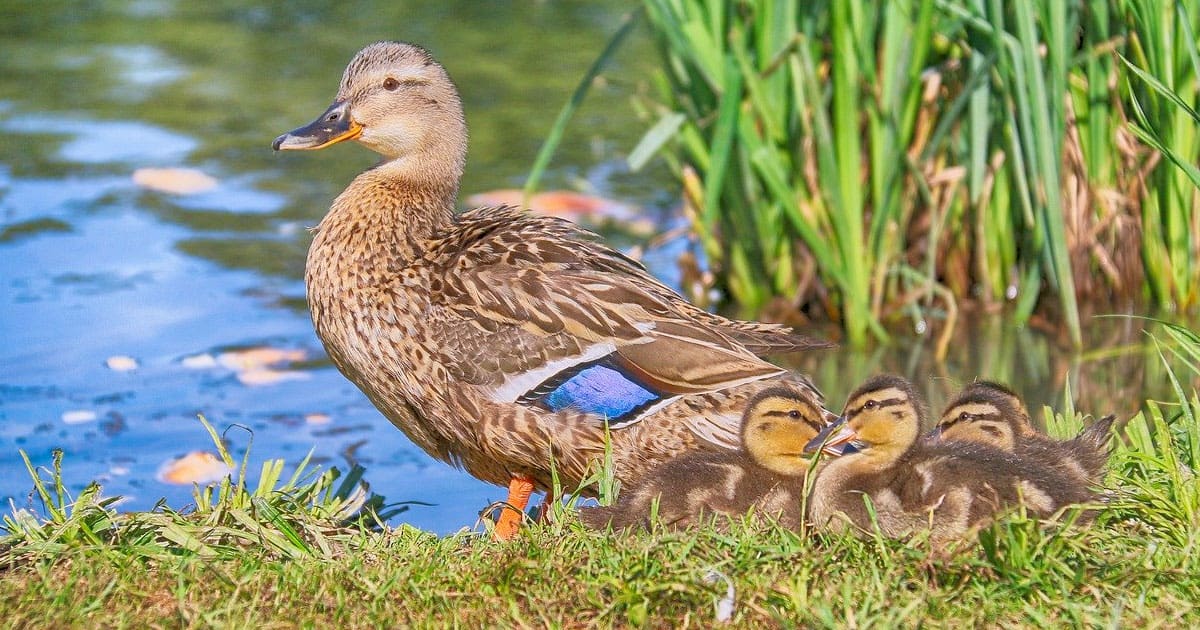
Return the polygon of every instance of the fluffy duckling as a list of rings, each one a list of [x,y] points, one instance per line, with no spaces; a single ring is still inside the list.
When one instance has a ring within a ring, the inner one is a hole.
[[[611,525],[615,529],[634,526],[649,527],[653,503],[657,500],[659,520],[670,526],[690,526],[713,514],[740,516],[751,510],[774,515],[786,525],[796,527],[801,523],[804,480],[812,462],[802,454],[806,446],[826,423],[826,414],[807,394],[789,387],[777,386],[762,391],[750,403],[744,413],[740,431],[742,447],[739,451],[688,453],[662,464],[643,479],[641,485],[631,487],[611,506],[580,509],[580,516],[585,525],[598,529]]]
[[[820,450],[839,457],[829,462],[816,477],[809,502],[810,518],[817,528],[839,531],[852,527],[860,532],[872,530],[872,517],[863,496],[870,498],[880,532],[890,537],[900,537],[921,529],[929,529],[935,542],[956,538],[989,522],[1000,510],[1021,504],[1035,517],[1048,517],[1065,505],[1086,502],[1094,498],[1087,487],[1053,467],[986,445],[969,442],[929,442],[917,440],[923,417],[922,404],[908,380],[886,375],[870,379],[850,396],[841,419],[826,428],[810,443],[807,452]]]
[[[1101,482],[1109,454],[1108,447],[1109,438],[1115,419],[1114,414],[1104,417],[1083,430],[1074,438],[1067,440],[1056,440],[1039,432],[1033,427],[1028,411],[1018,395],[1006,386],[988,381],[978,381],[967,386],[946,407],[933,433],[934,439],[942,441],[969,441],[989,445],[1057,467],[1076,480],[1095,485]]]

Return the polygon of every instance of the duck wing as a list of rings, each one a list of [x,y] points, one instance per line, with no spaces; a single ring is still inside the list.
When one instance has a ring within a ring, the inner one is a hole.
[[[736,338],[779,338],[783,329],[727,326],[687,302],[652,277],[638,263],[589,239],[590,235],[567,222],[504,208],[462,214],[454,231],[430,250],[431,268],[443,270],[429,295],[430,350],[455,378],[484,387],[495,400],[539,406],[554,411],[569,408],[605,416],[611,424],[636,420],[680,395],[716,391],[786,373],[760,358]]]

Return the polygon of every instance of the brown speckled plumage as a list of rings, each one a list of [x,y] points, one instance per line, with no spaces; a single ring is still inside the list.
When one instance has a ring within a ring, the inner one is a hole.
[[[806,490],[805,480],[812,462],[801,454],[804,447],[827,422],[827,418],[806,391],[778,386],[761,391],[750,403],[742,416],[741,447],[735,451],[686,453],[658,466],[637,483],[622,489],[618,501],[611,506],[582,508],[579,515],[584,524],[595,529],[651,526],[654,506],[659,521],[666,526],[683,527],[695,525],[715,515],[740,516],[752,511],[777,518],[787,526],[798,527],[803,519],[803,497]]]
[[[1065,474],[1058,468],[983,444],[971,442],[930,442],[917,439],[923,409],[910,383],[898,377],[884,376],[871,379],[850,396],[841,422],[831,428],[810,446],[816,448],[822,439],[850,438],[855,451],[830,461],[815,480],[809,502],[811,522],[820,529],[872,532],[873,522],[864,502],[864,495],[871,499],[880,533],[900,538],[918,530],[929,530],[935,543],[957,538],[992,521],[999,512],[1022,504],[1031,516],[1048,517],[1067,505],[1092,502],[1096,497],[1086,484]]]
[[[1102,482],[1109,455],[1108,444],[1115,417],[1110,415],[1094,422],[1072,439],[1057,440],[1042,433],[1033,427],[1028,411],[1018,395],[1006,386],[988,381],[977,381],[966,386],[946,407],[934,432],[937,439],[944,441],[972,441],[993,446],[1057,468],[1070,477],[1096,486]]]
[[[466,130],[458,95],[446,72],[422,49],[406,44],[382,41],[359,52],[347,67],[334,105],[317,122],[276,139],[276,149],[313,149],[351,138],[384,156],[382,162],[351,181],[316,229],[306,268],[307,297],[318,336],[338,369],[422,449],[487,481],[502,484],[521,474],[548,486],[552,459],[564,484],[579,483],[603,456],[606,419],[567,408],[556,412],[524,402],[515,395],[539,383],[520,380],[600,352],[675,397],[631,424],[610,431],[617,478],[631,482],[656,464],[687,451],[733,449],[742,408],[753,395],[774,383],[789,382],[819,402],[819,394],[806,378],[788,374],[756,355],[824,346],[780,326],[728,320],[696,308],[649,275],[643,267],[566,221],[531,215],[515,208],[480,208],[457,215],[453,212],[466,154]]]

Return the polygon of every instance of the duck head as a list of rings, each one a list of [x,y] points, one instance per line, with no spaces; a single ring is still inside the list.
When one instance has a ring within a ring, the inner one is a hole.
[[[771,387],[759,393],[748,405],[743,415],[741,434],[742,443],[748,454],[760,465],[779,474],[794,476],[804,474],[808,469],[810,461],[803,455],[805,447],[826,424],[827,414],[807,393],[786,387]]]
[[[932,434],[935,439],[942,441],[971,441],[996,447],[1011,452],[1020,438],[1034,433],[1026,408],[1015,392],[1003,385],[986,381],[979,381],[969,385],[954,399],[948,404]]]
[[[897,460],[917,440],[923,416],[921,403],[912,386],[907,380],[897,376],[883,375],[873,377],[851,394],[841,417],[837,422],[824,428],[806,447],[806,453],[814,453],[819,450],[834,456],[855,454],[880,466],[885,466]]]
[[[457,90],[444,69],[427,51],[415,45],[399,42],[379,42],[368,46],[357,53],[345,70],[334,102],[313,122],[277,137],[272,145],[275,150],[317,150],[343,141],[352,140],[382,155],[385,162],[407,158],[423,164],[446,162],[457,168],[456,182],[465,161],[467,132],[460,99]]]

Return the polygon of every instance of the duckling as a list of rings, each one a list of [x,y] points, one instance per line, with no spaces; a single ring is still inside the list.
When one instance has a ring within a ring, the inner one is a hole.
[[[748,401],[761,390],[784,382],[805,389],[819,405],[821,395],[809,381],[765,360],[763,356],[828,346],[780,325],[728,319],[697,307],[649,274],[645,267],[568,221],[535,215],[513,206],[454,212],[467,153],[467,129],[460,96],[445,68],[421,47],[401,42],[378,42],[359,51],[346,67],[333,103],[314,122],[275,138],[274,150],[318,150],[351,140],[381,155],[381,162],[356,177],[333,203],[314,231],[305,269],[306,295],[315,330],[334,365],[395,425],[432,457],[462,468],[479,479],[509,487],[509,498],[495,529],[498,539],[515,536],[531,492],[555,483],[578,484],[609,453],[618,480],[631,484],[658,464],[689,451],[737,449],[739,421]]]
[[[826,423],[826,415],[804,393],[793,388],[777,386],[762,391],[751,401],[743,415],[740,432],[742,447],[739,451],[687,453],[660,465],[638,484],[626,490],[615,504],[605,507],[582,508],[579,515],[586,526],[599,529],[609,526],[616,529],[634,526],[650,527],[653,502],[658,501],[658,517],[666,525],[684,527],[696,524],[715,514],[738,516],[753,510],[774,516],[787,526],[798,527],[802,520],[803,483],[812,462],[800,453]]]
[[[923,405],[907,379],[885,374],[868,380],[850,396],[841,419],[823,430],[806,448],[807,453],[819,450],[835,456],[816,477],[809,502],[809,518],[818,529],[870,531],[873,521],[863,496],[870,498],[880,532],[888,537],[901,537],[926,528],[935,542],[957,538],[991,521],[1001,510],[1022,504],[1035,517],[1049,517],[1065,505],[1088,502],[1094,497],[1089,488],[1055,468],[987,445],[970,442],[929,442],[917,440],[923,417]]]
[[[1005,385],[988,381],[978,381],[967,386],[948,404],[932,434],[934,440],[949,441],[971,441],[990,445],[1026,457],[1035,458],[1058,468],[1077,480],[1095,485],[1101,482],[1109,454],[1108,449],[1109,436],[1116,418],[1114,414],[1106,416],[1087,427],[1074,438],[1067,440],[1056,440],[1037,431],[1033,426],[1027,409],[1017,394]]]

